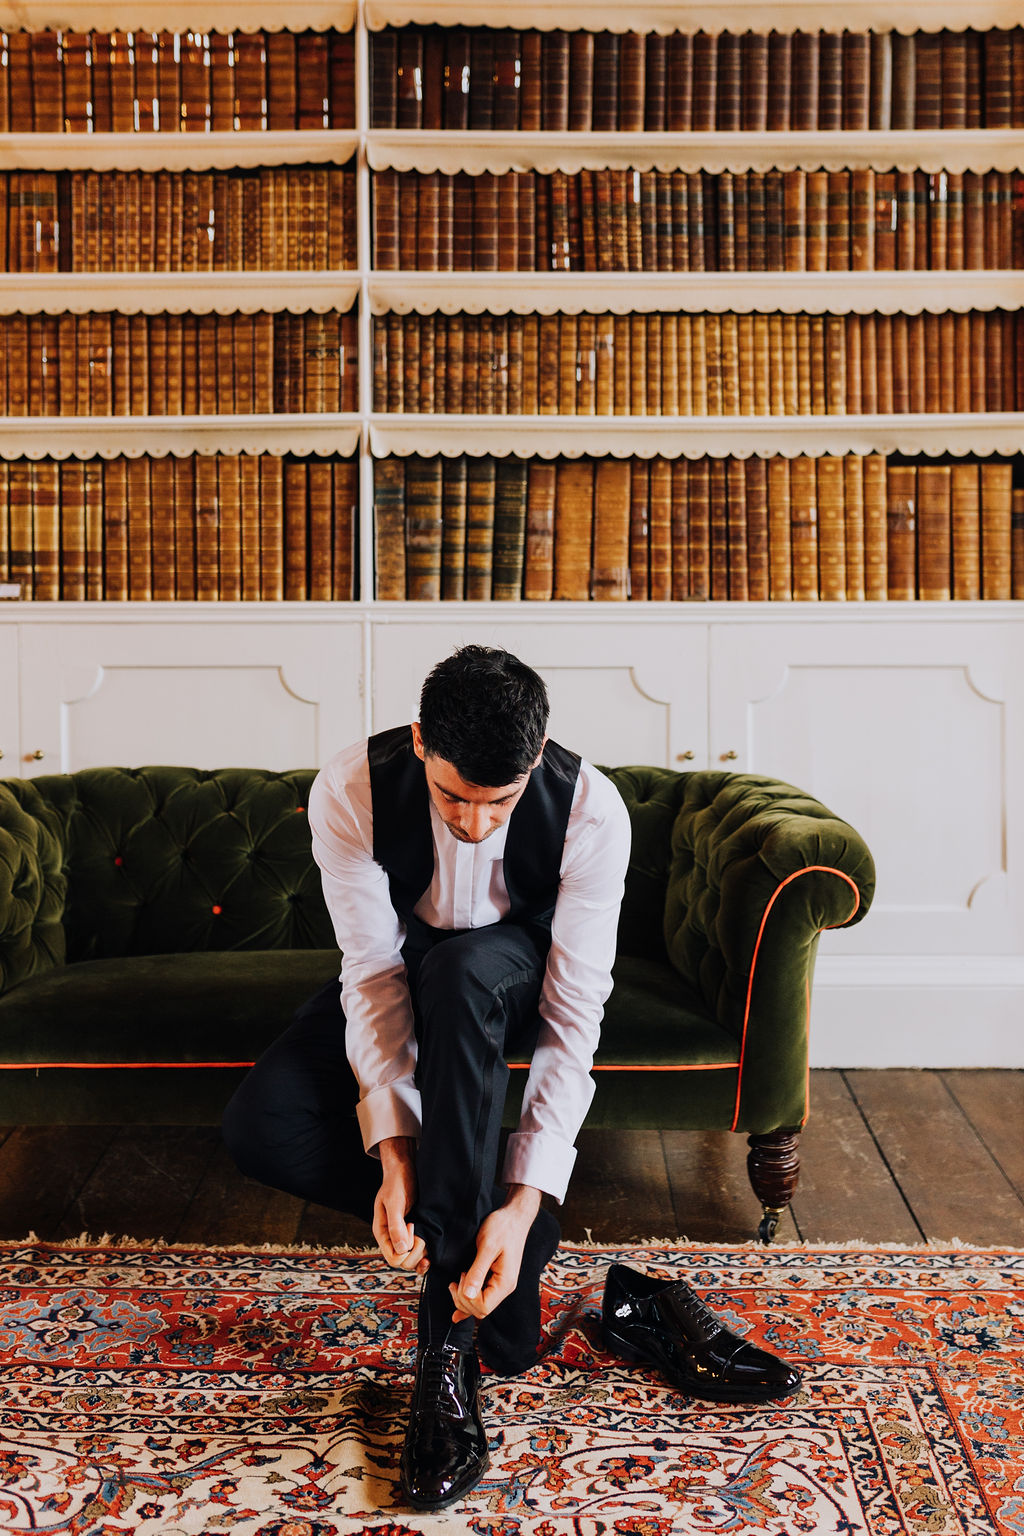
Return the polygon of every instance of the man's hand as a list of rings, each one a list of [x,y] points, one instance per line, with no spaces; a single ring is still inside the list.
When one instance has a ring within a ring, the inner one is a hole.
[[[509,1190],[505,1203],[486,1218],[479,1229],[475,1261],[457,1284],[453,1282],[450,1287],[454,1305],[453,1322],[459,1322],[470,1316],[485,1318],[514,1290],[518,1280],[525,1242],[540,1205],[540,1190],[526,1185],[512,1185]]]
[[[387,1263],[392,1267],[423,1274],[429,1267],[423,1239],[415,1235],[406,1218],[416,1196],[415,1142],[406,1136],[383,1139],[379,1144],[382,1169],[382,1182],[375,1200],[372,1229],[380,1250]]]

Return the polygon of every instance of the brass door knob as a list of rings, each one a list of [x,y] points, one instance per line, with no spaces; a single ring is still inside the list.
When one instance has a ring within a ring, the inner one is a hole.
[[[677,754],[676,761],[690,761],[694,759],[696,753],[692,750],[687,750]]]
[[[31,759],[34,760],[39,761],[43,759],[45,755],[44,751],[41,749],[37,749],[31,753]]]
[[[721,760],[726,761],[732,761],[738,759],[738,753],[734,750],[729,750],[722,754],[721,755]]]

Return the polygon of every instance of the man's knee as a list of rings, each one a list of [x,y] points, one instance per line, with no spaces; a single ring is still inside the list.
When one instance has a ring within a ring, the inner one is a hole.
[[[500,925],[460,934],[436,944],[422,960],[415,985],[421,1002],[477,1001],[501,996],[509,986],[539,981],[544,962],[525,937]]]
[[[233,1095],[223,1113],[221,1125],[223,1142],[241,1172],[250,1178],[263,1179],[266,1175],[266,1107],[256,1074],[251,1070]]]

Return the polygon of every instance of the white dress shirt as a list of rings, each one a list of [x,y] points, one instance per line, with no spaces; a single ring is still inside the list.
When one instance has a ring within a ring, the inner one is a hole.
[[[591,765],[582,762],[567,826],[548,957],[539,1004],[541,1026],[526,1085],[518,1129],[509,1137],[502,1182],[532,1185],[562,1200],[575,1160],[574,1142],[593,1096],[592,1065],[604,1004],[610,992],[618,916],[630,848],[630,822],[624,803],[611,782]],[[372,803],[366,741],[339,752],[318,774],[309,798],[313,853],[322,873],[325,898],[342,952],[341,995],[346,1021],[346,1050],[361,1093],[357,1112],[366,1150],[390,1136],[418,1137],[421,1123],[420,1096],[414,1081],[417,1053],[407,976],[401,953],[406,928],[391,905],[388,875],[373,858]],[[508,822],[480,843],[462,843],[450,833],[430,802],[435,862],[432,881],[413,911],[433,928],[466,929],[494,924],[510,912],[502,865]]]

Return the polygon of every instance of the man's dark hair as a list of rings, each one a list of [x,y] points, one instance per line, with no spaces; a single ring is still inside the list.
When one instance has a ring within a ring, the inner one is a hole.
[[[541,752],[549,713],[547,690],[540,676],[512,654],[500,649],[472,644],[460,648],[433,668],[423,684],[420,702],[420,726],[425,753],[451,763],[463,779],[482,788],[511,784],[528,772]]]

